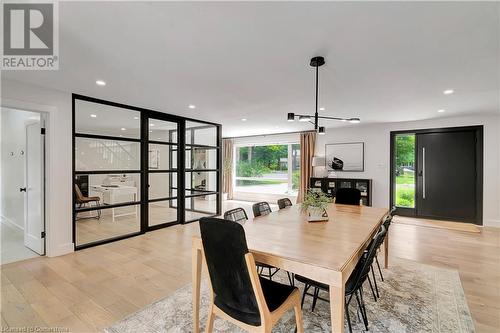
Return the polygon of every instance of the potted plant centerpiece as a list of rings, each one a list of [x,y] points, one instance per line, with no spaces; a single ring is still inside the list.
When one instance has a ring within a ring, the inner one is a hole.
[[[328,215],[326,210],[328,206],[333,200],[320,190],[312,189],[307,192],[301,205],[302,211],[308,213],[308,221],[312,222],[317,221],[328,221]]]

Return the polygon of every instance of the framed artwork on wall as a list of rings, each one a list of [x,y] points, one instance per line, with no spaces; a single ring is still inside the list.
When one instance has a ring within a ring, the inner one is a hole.
[[[355,142],[351,143],[343,143],[325,144],[325,152],[326,170],[331,171],[340,172],[344,171],[349,172],[360,172],[364,171],[364,142]]]

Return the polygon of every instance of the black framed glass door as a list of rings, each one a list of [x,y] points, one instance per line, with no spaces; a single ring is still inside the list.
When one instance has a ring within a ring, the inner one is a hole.
[[[174,224],[193,222],[204,216],[221,215],[222,153],[221,125],[80,95],[72,94],[73,125],[73,240],[77,250],[137,235]]]
[[[182,173],[182,166],[179,166],[178,161],[182,160],[182,150],[178,149],[179,145],[178,134],[183,121],[170,119],[166,116],[160,117],[151,117],[145,116],[146,137],[147,163],[145,180],[147,196],[146,199],[147,204],[146,229],[151,230],[179,223],[182,219],[182,214],[178,208],[179,196],[178,190],[179,178]]]

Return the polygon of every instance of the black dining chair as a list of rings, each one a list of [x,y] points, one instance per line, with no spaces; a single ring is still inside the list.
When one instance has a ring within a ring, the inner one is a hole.
[[[253,255],[249,252],[243,227],[238,223],[215,218],[201,218],[199,223],[205,261],[207,265],[212,296],[206,328],[206,332],[212,332],[215,316],[221,317],[246,330],[268,332],[289,309],[294,309],[295,313],[297,332],[303,332],[302,317],[300,302],[300,295],[298,288],[261,278],[257,275]]]
[[[254,216],[255,217],[264,216],[269,214],[272,212],[270,207],[268,203],[266,202],[259,202],[254,204],[253,204],[252,208]]]
[[[380,240],[385,238],[386,230],[384,226],[382,225],[365,253],[360,258],[353,271],[345,284],[345,313],[347,318],[349,330],[352,333],[352,329],[349,311],[349,305],[353,297],[355,297],[366,329],[368,331],[368,321],[363,296],[363,283],[368,279],[374,259],[376,255],[376,246]],[[303,306],[305,295],[313,296],[312,311],[314,311],[317,299],[329,302],[327,299],[319,297],[319,291],[321,290],[329,292],[329,286],[327,285],[296,274],[295,278],[299,281],[305,284],[301,304]],[[308,293],[309,288],[314,288],[313,294]]]
[[[336,190],[335,197],[335,203],[339,204],[356,205],[360,205],[361,193],[359,189],[353,188],[340,188]]]
[[[290,199],[288,198],[281,198],[283,199],[279,199],[277,202],[279,209],[284,209],[284,208],[292,206],[292,203]]]
[[[386,228],[386,233],[383,239],[378,240],[378,243],[375,244],[377,256],[376,254],[375,259],[374,265],[376,263],[378,270],[382,283],[384,280],[383,275],[378,259],[378,254],[380,251],[380,249],[386,238],[389,231],[389,228],[393,217],[389,214],[385,218],[382,225]],[[377,280],[375,274],[373,267],[373,263],[371,272],[374,286],[375,292],[373,288],[371,279],[368,280],[372,291],[373,296],[376,302],[378,297],[380,297]],[[371,244],[376,241],[373,238],[368,248],[370,248]],[[365,249],[365,254],[367,251]]]
[[[224,215],[224,219],[227,220],[239,223],[241,224],[248,220],[248,217],[245,210],[243,208],[239,207],[238,207],[225,212]]]

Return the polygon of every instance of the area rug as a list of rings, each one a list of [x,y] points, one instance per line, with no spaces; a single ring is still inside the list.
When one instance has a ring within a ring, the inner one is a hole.
[[[369,322],[369,332],[392,332],[396,333],[411,332],[433,332],[437,333],[452,332],[456,333],[474,332],[473,320],[469,311],[459,276],[457,271],[438,268],[405,260],[394,260],[388,270],[383,270],[384,282],[378,276],[380,297],[377,302],[374,301],[368,284],[364,286],[364,295]],[[169,333],[192,332],[192,288],[189,284],[165,298],[150,305],[105,329],[106,333],[130,333],[134,332]],[[319,300],[313,313],[311,310],[311,297],[306,297],[303,312],[304,328],[305,332],[331,332],[329,304]],[[201,294],[200,329],[204,330],[210,298],[207,282],[203,280]],[[295,332],[295,321],[293,311],[289,311],[274,328],[272,332]],[[353,325],[353,331],[360,332],[364,331],[364,326],[358,314],[355,299],[349,308]],[[213,332],[245,332],[221,319],[216,319]],[[288,284],[288,278],[284,272],[280,272],[272,278]],[[303,284],[297,283],[302,291]],[[327,292],[322,297],[328,298]]]

